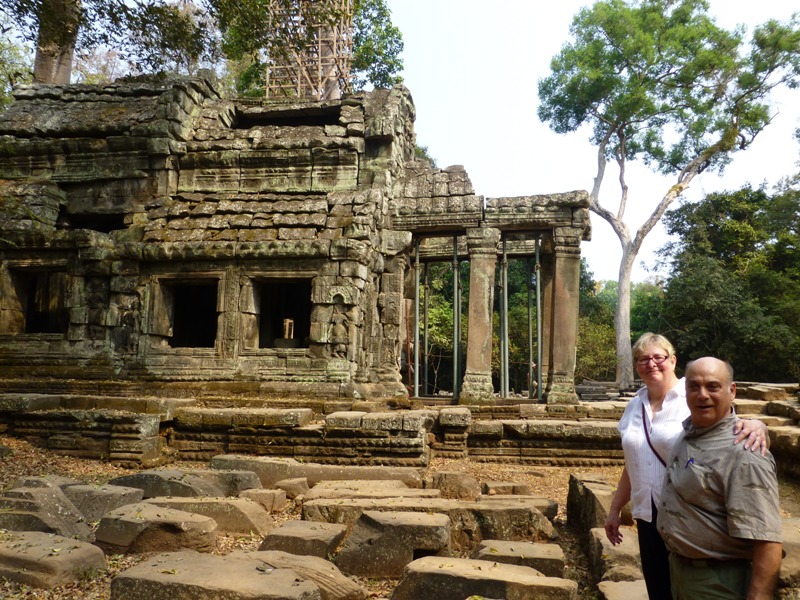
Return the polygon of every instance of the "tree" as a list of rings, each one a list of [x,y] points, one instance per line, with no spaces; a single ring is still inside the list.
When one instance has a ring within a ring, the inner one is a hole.
[[[165,70],[191,73],[201,63],[213,64],[223,56],[241,58],[266,48],[272,56],[287,56],[308,43],[313,35],[313,28],[297,28],[273,18],[298,5],[297,0],[175,0],[5,0],[0,9],[20,30],[26,39],[36,43],[34,82],[69,84],[75,51],[96,48],[113,49],[142,72]],[[355,0],[356,22],[354,57],[359,61],[354,68],[366,70],[366,79],[378,85],[395,82],[403,64],[398,57],[402,47],[402,36],[391,24],[385,0]],[[303,18],[309,22],[324,24],[334,22],[341,16],[337,3],[302,2]]]
[[[800,192],[788,188],[772,196],[762,189],[753,189],[749,186],[733,192],[709,194],[702,202],[684,205],[666,214],[665,224],[669,232],[680,237],[662,251],[671,258],[671,271],[664,298],[663,315],[671,327],[667,332],[682,357],[694,357],[711,354],[725,358],[732,363],[739,379],[796,381],[800,375],[800,230]]]
[[[601,0],[577,13],[570,30],[572,40],[551,60],[551,74],[539,81],[539,118],[558,133],[569,133],[589,124],[591,141],[597,148],[597,168],[590,196],[590,210],[608,222],[619,239],[622,251],[618,280],[619,300],[615,317],[617,369],[617,380],[623,388],[633,383],[630,320],[630,280],[633,264],[644,240],[669,207],[702,171],[722,169],[736,152],[745,150],[770,121],[769,93],[778,86],[796,87],[800,76],[800,35],[796,18],[785,24],[773,20],[755,28],[750,44],[745,44],[743,28],[727,31],[713,23],[706,0]],[[673,180],[655,204],[651,214],[632,236],[624,217],[630,195],[625,172],[629,161],[638,160]],[[615,212],[600,204],[600,193],[609,159],[615,161],[619,170],[619,202]]]

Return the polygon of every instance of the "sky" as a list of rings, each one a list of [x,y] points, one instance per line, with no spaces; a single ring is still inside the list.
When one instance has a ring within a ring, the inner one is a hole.
[[[415,129],[418,145],[425,146],[440,168],[456,164],[466,166],[477,194],[487,197],[518,196],[591,189],[596,169],[596,153],[586,130],[557,135],[536,117],[538,80],[548,76],[550,60],[568,39],[571,20],[581,7],[590,5],[592,0],[560,0],[548,2],[528,0],[386,0],[394,22],[404,38],[404,82],[413,96],[417,114]],[[737,189],[746,183],[774,185],[778,180],[799,170],[800,148],[792,134],[800,125],[800,90],[786,91],[773,97],[774,120],[745,152],[740,152],[722,176],[703,173],[695,179],[683,197],[693,202],[712,192]],[[751,33],[753,26],[772,18],[784,20],[800,8],[796,0],[710,0],[710,11],[720,26],[730,29],[742,23]],[[643,164],[628,165],[629,199],[625,217],[632,236],[674,181],[654,174]],[[592,241],[583,243],[581,249],[596,280],[617,280],[621,251],[618,239],[605,221],[592,213]],[[660,224],[647,236],[634,268],[633,281],[643,281],[666,275],[655,253],[669,239]],[[616,213],[619,195],[615,165],[608,164],[600,202]]]

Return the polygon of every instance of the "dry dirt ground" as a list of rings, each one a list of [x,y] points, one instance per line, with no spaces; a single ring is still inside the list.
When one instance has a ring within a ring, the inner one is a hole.
[[[570,472],[579,472],[605,476],[614,481],[622,470],[618,467],[576,468],[531,466],[436,459],[431,463],[430,470],[455,470],[467,472],[480,481],[510,481],[527,484],[531,487],[533,494],[556,500],[559,508],[556,525],[567,560],[567,577],[578,581],[581,600],[592,600],[599,597],[589,579],[586,559],[574,535],[566,525],[566,502]],[[44,452],[21,440],[0,435],[0,444],[11,449],[12,455],[0,460],[0,491],[9,488],[19,477],[52,474],[72,477],[86,483],[102,483],[132,471],[112,466],[102,461],[64,457]],[[130,567],[144,559],[143,555],[124,556],[114,555],[109,557],[106,571],[86,580],[51,590],[39,590],[16,584],[0,579],[0,597],[7,600],[30,599],[54,600],[71,599],[97,600],[110,598],[110,582],[117,573]],[[782,506],[787,515],[800,515],[800,484],[785,481],[781,486]],[[359,580],[372,600],[388,599],[396,581]],[[257,549],[261,539],[220,537],[216,553],[225,554],[236,548]],[[206,463],[172,463],[171,467],[183,469],[206,468]],[[299,518],[299,511],[291,507],[275,520]]]

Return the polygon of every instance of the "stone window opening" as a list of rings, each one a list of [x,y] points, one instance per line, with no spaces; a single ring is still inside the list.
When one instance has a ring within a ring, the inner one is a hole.
[[[218,305],[218,297],[219,279],[198,279],[189,281],[183,280],[161,280],[156,290],[156,296],[153,306],[151,333],[163,336],[170,348],[214,348],[216,344],[219,314]]]
[[[311,301],[311,279],[280,278],[254,279],[245,285],[242,292],[243,344],[244,349],[249,350],[276,348],[309,348],[312,306]]]
[[[3,333],[14,334],[66,334],[69,324],[69,309],[65,306],[68,288],[66,272],[56,270],[47,270],[11,269],[7,273],[2,284],[2,306],[0,324]]]

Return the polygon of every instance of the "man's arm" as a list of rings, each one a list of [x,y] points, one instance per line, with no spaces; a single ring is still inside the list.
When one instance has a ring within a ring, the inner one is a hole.
[[[777,580],[782,558],[782,544],[777,542],[754,541],[754,547],[752,565],[752,575],[747,600],[770,600]]]

